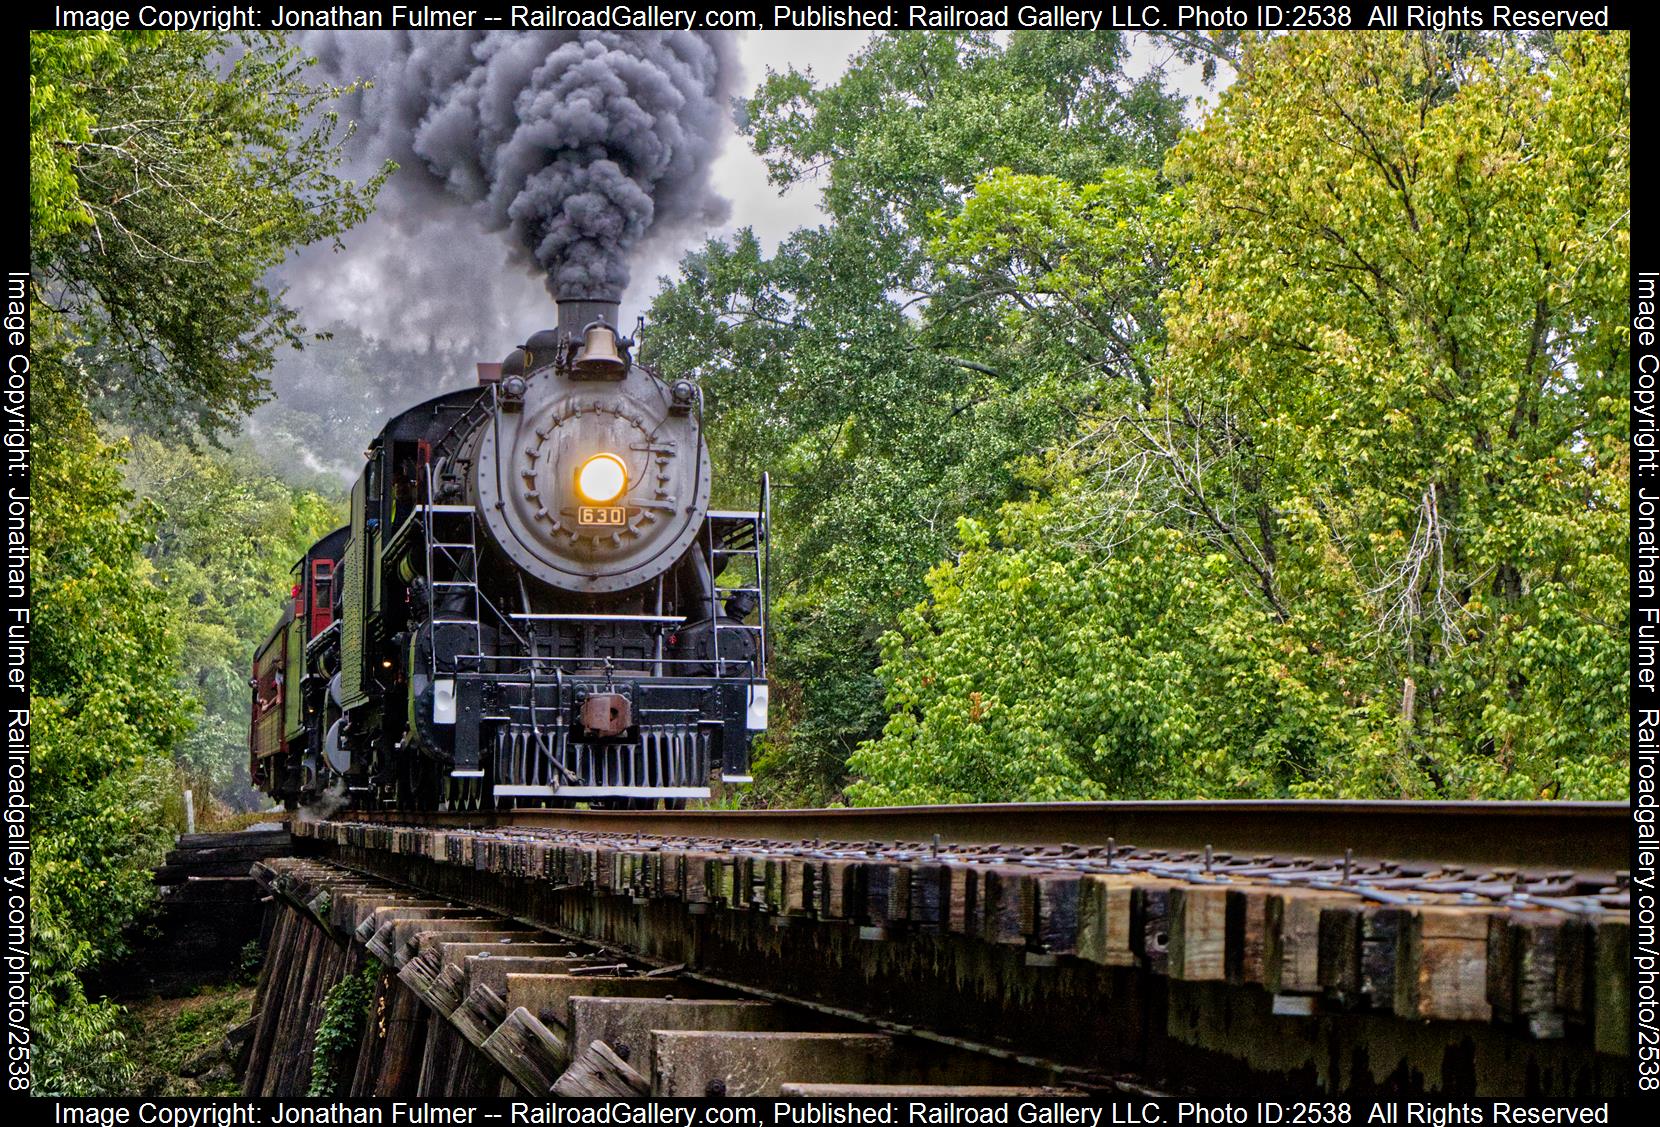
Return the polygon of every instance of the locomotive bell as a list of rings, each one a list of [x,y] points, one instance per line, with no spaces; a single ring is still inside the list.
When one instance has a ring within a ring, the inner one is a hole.
[[[628,365],[618,352],[616,332],[609,326],[601,322],[592,322],[585,328],[583,342],[572,364],[572,373],[580,378],[597,379],[620,379],[626,374]]]

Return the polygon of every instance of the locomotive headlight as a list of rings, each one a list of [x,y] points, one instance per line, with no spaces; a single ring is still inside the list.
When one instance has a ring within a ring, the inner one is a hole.
[[[618,499],[624,492],[628,484],[626,466],[617,455],[610,453],[601,453],[588,458],[579,468],[576,478],[577,488],[583,499],[594,505],[607,505]]]

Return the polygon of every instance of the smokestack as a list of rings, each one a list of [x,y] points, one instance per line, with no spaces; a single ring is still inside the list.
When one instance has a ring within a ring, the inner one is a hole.
[[[621,336],[619,323],[620,309],[620,299],[601,299],[562,297],[557,299],[558,319],[557,329],[560,335],[570,340],[579,340],[586,326],[595,321],[603,321]]]

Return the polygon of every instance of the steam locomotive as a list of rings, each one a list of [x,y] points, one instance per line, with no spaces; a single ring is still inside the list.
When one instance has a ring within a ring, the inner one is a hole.
[[[350,523],[317,541],[297,564],[290,603],[253,660],[249,772],[254,785],[287,804],[462,810],[577,803],[618,808],[678,807],[711,794],[713,782],[748,783],[751,740],[768,722],[766,659],[768,484],[763,476],[754,511],[713,510],[700,389],[690,380],[665,381],[631,356],[635,342],[617,331],[618,301],[560,300],[557,328],[538,332],[499,364],[479,364],[479,386],[438,396],[396,415],[372,443],[351,494]]]

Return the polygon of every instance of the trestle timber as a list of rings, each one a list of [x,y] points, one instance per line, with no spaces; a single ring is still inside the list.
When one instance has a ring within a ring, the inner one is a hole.
[[[680,966],[681,999],[695,981],[758,1000],[806,1005],[855,1029],[974,1049],[983,1060],[1032,1058],[1058,1065],[1040,1083],[1145,1083],[1174,1090],[1237,1089],[1465,1094],[1622,1092],[1625,1086],[1622,951],[1628,919],[1583,897],[1572,912],[1434,890],[1372,898],[1332,887],[1328,865],[1300,858],[1245,875],[1239,860],[1217,852],[1202,866],[1179,854],[1131,871],[1087,871],[1064,851],[711,840],[506,828],[417,827],[343,821],[309,824],[296,832],[306,848],[352,868],[513,919],[647,962]],[[811,1082],[856,1083],[830,1075]],[[1136,856],[1126,845],[1114,865]]]
[[[294,1097],[307,1094],[313,1085],[312,1056],[324,998],[346,976],[379,966],[363,1037],[350,1061],[337,1062],[338,1096],[388,1098],[583,1095],[777,1095],[785,1083],[868,1082],[904,1091],[942,1076],[979,1076],[1055,1094],[1066,1089],[1042,1086],[1041,1069],[991,1061],[933,1044],[908,1044],[783,1006],[738,999],[710,984],[621,960],[615,951],[569,942],[475,906],[428,896],[338,866],[307,859],[285,858],[256,863],[252,875],[272,893],[277,915],[273,944],[258,985],[254,1046],[243,1088],[250,1095]]]

